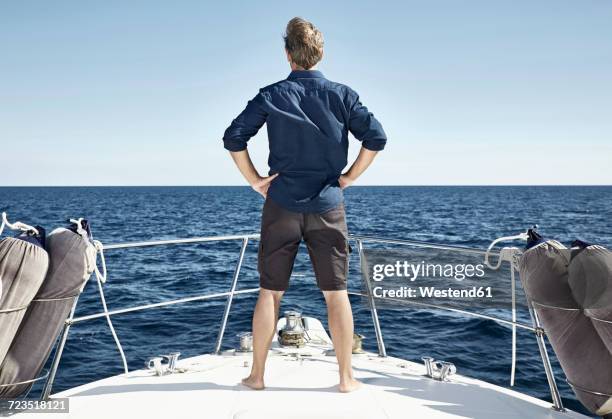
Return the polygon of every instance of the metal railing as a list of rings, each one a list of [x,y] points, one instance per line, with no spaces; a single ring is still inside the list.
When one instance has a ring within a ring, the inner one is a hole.
[[[230,290],[226,292],[210,294],[205,294],[177,299],[102,312],[78,317],[74,317],[76,307],[79,299],[76,298],[70,313],[64,324],[54,355],[49,374],[41,395],[41,399],[45,400],[50,397],[55,378],[71,326],[74,324],[95,319],[145,310],[153,308],[164,307],[184,303],[226,297],[226,303],[215,347],[215,354],[220,350],[234,296],[258,292],[259,288],[236,290],[238,280],[247,246],[250,240],[259,238],[259,234],[246,234],[244,235],[212,236],[192,238],[113,244],[103,246],[103,251],[123,249],[182,244],[196,244],[208,242],[233,241],[242,241],[239,257],[234,270]]]
[[[403,304],[416,305],[453,312],[473,317],[491,320],[502,324],[511,325],[534,332],[548,383],[554,410],[561,412],[565,412],[548,354],[544,338],[544,331],[531,301],[527,301],[529,311],[532,321],[532,326],[516,321],[512,321],[493,316],[468,311],[434,304],[417,302],[406,300],[399,300]],[[412,241],[396,239],[389,239],[365,236],[352,236],[357,243],[362,273],[367,269],[364,254],[364,242],[399,245],[431,249],[456,251],[469,254],[485,256],[488,251],[460,246],[436,244],[420,241]],[[384,298],[375,297],[370,287],[370,281],[364,281],[368,287],[367,294],[355,292],[348,292],[353,295],[357,295],[367,298],[371,311],[377,340],[379,356],[386,356],[386,351],[379,322],[375,300]],[[515,265],[510,262],[511,280],[515,280]]]
[[[112,244],[102,246],[105,252],[110,250],[182,244],[195,244],[209,242],[232,241],[241,241],[240,253],[233,272],[230,288],[227,292],[200,295],[102,312],[74,318],[78,297],[75,301],[69,316],[66,320],[56,348],[48,376],[41,395],[41,399],[49,399],[56,374],[63,352],[70,328],[74,324],[100,318],[178,304],[227,297],[215,345],[214,354],[220,354],[227,323],[232,306],[234,296],[258,292],[259,288],[236,290],[247,247],[250,241],[259,239],[259,234],[245,234],[241,235],[213,236],[192,238]],[[405,304],[414,304],[464,315],[490,320],[502,324],[511,325],[534,332],[536,338],[550,390],[554,409],[560,411],[564,410],[546,347],[543,330],[533,306],[528,302],[532,325],[488,315],[432,304],[406,301]],[[484,250],[458,246],[437,244],[420,241],[413,241],[365,236],[351,235],[349,239],[356,243],[362,272],[367,269],[364,253],[364,243],[388,244],[421,248],[456,251],[476,255],[486,255]],[[386,357],[386,349],[378,316],[377,299],[371,291],[369,281],[365,281],[368,287],[368,294],[350,291],[349,294],[367,298],[375,332],[379,356]],[[515,268],[511,263],[511,270]]]

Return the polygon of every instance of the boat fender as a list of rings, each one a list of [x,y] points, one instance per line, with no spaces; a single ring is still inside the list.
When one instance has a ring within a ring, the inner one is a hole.
[[[612,355],[612,252],[604,247],[583,242],[578,240],[572,243],[572,257],[568,269],[570,285],[577,300],[584,310],[584,314],[590,319],[600,339]],[[612,383],[609,382],[600,388],[584,389],[610,395],[608,401],[598,409],[595,413],[603,416],[612,414]],[[607,371],[608,375],[612,377],[612,364],[606,364],[602,363],[599,367]]]
[[[49,260],[47,252],[44,248],[44,229],[38,226],[19,233],[14,237],[6,237],[0,241],[0,281],[2,285],[2,294],[0,298],[0,363],[4,360],[9,348],[15,337],[29,305],[43,282],[48,268]]]
[[[612,412],[612,404],[609,394],[612,394],[612,354],[605,345],[592,321],[583,308],[584,293],[580,294],[578,284],[579,280],[574,271],[578,269],[578,262],[572,258],[572,250],[553,240],[545,240],[540,236],[528,241],[528,246],[519,261],[520,278],[527,296],[531,302],[565,374],[577,397],[588,410],[595,414],[602,415]]]
[[[10,386],[1,386],[5,384],[19,383],[37,378],[49,356],[56,340],[79,295],[93,272],[95,264],[96,250],[86,234],[65,228],[57,228],[47,237],[47,246],[50,262],[46,279],[27,311],[18,333],[13,342],[6,358],[0,367],[0,398],[13,398],[21,396],[29,390],[31,384],[21,384]]]

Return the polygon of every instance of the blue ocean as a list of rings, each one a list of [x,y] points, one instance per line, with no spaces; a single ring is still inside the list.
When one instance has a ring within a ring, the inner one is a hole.
[[[578,239],[612,247],[612,186],[438,187],[357,187],[346,189],[345,196],[349,229],[351,234],[486,248],[494,238],[516,234],[537,223],[541,234],[565,243]],[[64,224],[68,218],[84,217],[90,221],[95,239],[107,244],[152,240],[251,233],[258,233],[263,198],[246,187],[1,187],[0,192],[0,211],[7,211],[10,219],[43,226],[49,231]],[[228,290],[240,248],[240,241],[231,241],[112,250],[107,251],[108,280],[104,287],[109,310]],[[381,310],[379,314],[388,354],[418,362],[426,355],[455,363],[459,373],[508,387],[511,367],[511,328],[492,321],[462,316],[443,311],[414,307],[401,310]],[[177,350],[185,357],[213,351],[225,303],[223,299],[194,302],[114,316],[113,320],[131,369],[142,368],[146,358]],[[122,372],[122,363],[104,318],[73,325],[54,387],[57,391]],[[281,310],[294,309],[326,321],[325,302],[316,286],[306,248],[302,246],[296,262],[290,288],[285,296]],[[533,333],[519,329],[516,382],[514,389],[550,401],[547,383]],[[256,294],[246,294],[235,297],[223,345],[229,349],[237,344],[236,333],[249,330]],[[352,300],[357,332],[366,336],[363,347],[376,352],[376,340],[369,308],[357,295]],[[253,241],[248,246],[237,289],[257,287],[258,282],[256,264],[257,242]],[[95,282],[90,281],[80,299],[76,316],[101,312],[101,306]],[[552,360],[565,406],[585,413],[573,395],[553,354]],[[353,251],[349,289],[359,291],[361,286],[358,257]]]

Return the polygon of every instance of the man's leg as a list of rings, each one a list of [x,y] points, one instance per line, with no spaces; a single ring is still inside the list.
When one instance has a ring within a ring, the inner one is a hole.
[[[302,215],[298,213],[293,213],[284,209],[269,199],[263,204],[260,245],[258,255],[258,271],[260,275],[260,290],[253,317],[253,362],[251,374],[246,378],[242,380],[243,384],[258,390],[264,388],[264,377],[265,365],[269,349],[275,333],[281,299],[288,286],[294,262],[301,239],[301,227]]]
[[[341,290],[339,291],[323,291],[327,306],[328,312],[328,322],[339,367],[340,382],[338,387],[340,392],[349,392],[355,390],[360,387],[360,382],[354,379],[351,361],[354,329],[352,312],[347,290]]]
[[[339,367],[340,380],[338,389],[342,392],[349,392],[357,389],[361,384],[354,379],[351,363],[353,336],[353,317],[347,291],[348,262],[349,256],[348,233],[345,215],[344,204],[320,214],[308,214],[305,221],[304,235],[319,287],[323,292],[328,307],[328,322]]]
[[[259,296],[255,308],[252,325],[253,331],[253,363],[251,373],[249,376],[242,380],[243,384],[254,389],[259,390],[264,388],[264,380],[265,364],[270,346],[276,331],[276,326],[278,318],[279,307],[284,291],[276,291],[260,288]]]

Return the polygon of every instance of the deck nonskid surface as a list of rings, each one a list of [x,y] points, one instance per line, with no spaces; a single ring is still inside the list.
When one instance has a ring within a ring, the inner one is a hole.
[[[149,371],[141,370],[91,383],[60,393],[53,397],[70,397],[70,415],[53,414],[53,418],[111,418],[115,417],[180,418],[232,418],[243,419],[266,418],[369,418],[486,418],[572,418],[585,417],[572,412],[559,414],[550,409],[550,404],[531,397],[483,382],[456,375],[448,382],[439,382],[423,376],[425,368],[418,364],[390,357],[384,359],[371,354],[354,356],[355,376],[364,383],[363,388],[353,393],[343,394],[337,391],[337,364],[334,355],[317,354],[304,357],[273,353],[269,357],[266,374],[266,390],[255,391],[238,384],[250,371],[250,356],[229,354],[219,355],[205,355],[182,360],[179,364],[187,372],[157,377]],[[42,418],[39,413],[32,418]]]

